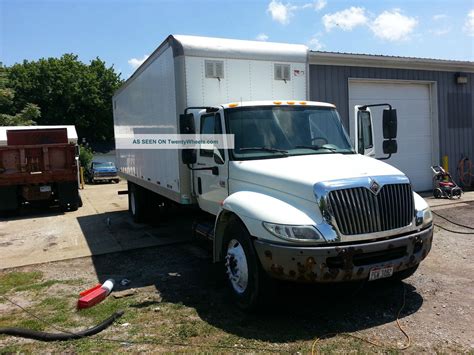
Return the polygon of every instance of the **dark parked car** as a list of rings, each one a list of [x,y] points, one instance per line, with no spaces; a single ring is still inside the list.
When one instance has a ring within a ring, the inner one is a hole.
[[[118,183],[120,180],[117,173],[117,168],[113,162],[95,162],[95,161],[91,163],[90,168],[87,173],[87,177],[89,182],[93,184],[97,182],[113,182]]]

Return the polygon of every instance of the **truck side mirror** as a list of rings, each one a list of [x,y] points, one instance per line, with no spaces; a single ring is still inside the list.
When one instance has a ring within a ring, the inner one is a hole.
[[[397,138],[397,114],[396,109],[384,109],[383,112],[383,138],[386,139],[393,139]]]
[[[398,146],[396,140],[384,140],[383,143],[383,150],[384,154],[389,154],[389,155],[397,153]]]
[[[196,132],[195,125],[194,116],[191,112],[187,114],[180,114],[180,118],[179,122],[180,126],[180,134],[195,134]]]

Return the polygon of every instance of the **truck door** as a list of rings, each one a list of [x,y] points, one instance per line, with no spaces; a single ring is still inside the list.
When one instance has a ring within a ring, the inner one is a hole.
[[[354,115],[355,121],[353,125],[354,129],[351,133],[353,132],[354,145],[356,150],[359,154],[366,155],[371,157],[375,157],[375,148],[373,136],[373,129],[371,112],[369,108],[367,108],[364,110],[359,110],[360,106],[356,105],[354,109]]]
[[[193,171],[194,187],[194,191],[197,197],[199,205],[201,209],[215,215],[218,213],[221,203],[228,195],[228,158],[224,149],[218,149],[212,144],[202,144],[198,150],[197,155],[196,168],[211,168],[215,167],[214,170],[197,170]],[[200,134],[213,135],[222,134],[223,130],[223,115],[218,111],[213,113],[205,113],[200,116]]]

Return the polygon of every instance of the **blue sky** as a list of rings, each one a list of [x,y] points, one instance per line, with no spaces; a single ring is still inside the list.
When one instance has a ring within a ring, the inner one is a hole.
[[[122,77],[127,78],[144,57],[149,54],[170,34],[185,34],[244,39],[257,39],[278,42],[301,43],[318,50],[465,60],[474,61],[474,0],[451,0],[355,1],[318,0],[299,1],[267,0],[263,1],[191,0],[186,1],[134,0],[48,0],[0,0],[0,59],[6,66],[25,59],[34,60],[43,57],[59,56],[65,53],[76,53],[82,61],[86,62],[98,56],[122,73]]]

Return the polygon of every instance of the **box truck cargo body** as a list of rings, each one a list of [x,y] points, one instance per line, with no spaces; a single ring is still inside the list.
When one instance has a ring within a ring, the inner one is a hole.
[[[214,261],[223,263],[232,295],[240,307],[250,310],[265,300],[271,278],[304,282],[337,282],[411,276],[430,251],[433,233],[431,212],[426,202],[412,190],[408,177],[397,169],[381,161],[397,152],[397,111],[386,103],[370,103],[355,108],[353,145],[347,135],[335,106],[329,103],[307,101],[308,93],[307,50],[305,46],[184,36],[170,36],[163,43],[119,89],[113,99],[117,162],[120,173],[128,181],[129,211],[137,222],[148,214],[155,220],[161,218],[160,210],[169,205],[194,205],[204,212],[193,228],[196,233],[212,240]],[[207,144],[185,149],[140,149],[122,144],[123,140],[144,135],[179,134],[210,134],[221,137],[225,134],[233,137],[234,147],[220,147]],[[383,132],[373,132],[372,106],[383,106]],[[374,157],[373,137],[376,133],[383,135],[383,157]]]
[[[113,97],[115,137],[137,134],[178,134],[179,115],[187,107],[218,105],[222,103],[255,100],[267,100],[284,98],[298,100],[307,99],[307,61],[308,49],[301,45],[266,43],[185,36],[170,36],[125,83]],[[190,186],[190,171],[180,160],[180,150],[160,150],[158,155],[156,150],[125,150],[117,149],[117,167],[122,176],[130,181],[140,182],[148,188],[180,203],[187,204],[193,201]]]

